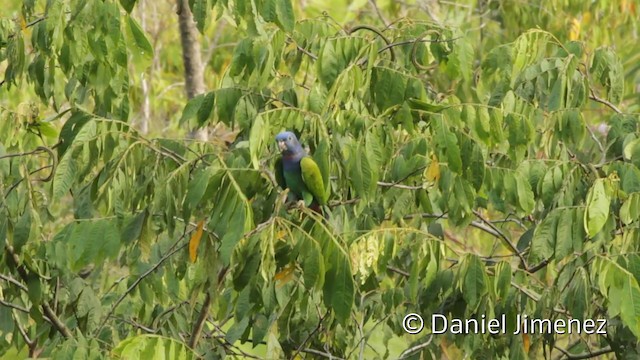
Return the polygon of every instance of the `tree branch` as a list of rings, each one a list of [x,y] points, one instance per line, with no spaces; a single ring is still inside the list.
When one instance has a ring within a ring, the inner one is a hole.
[[[372,6],[377,15],[385,26],[385,28],[388,27],[388,22],[384,17],[377,5],[376,1],[374,0],[369,0],[369,2]]]
[[[0,275],[0,279],[6,281],[15,285],[25,292],[28,292],[28,288],[17,280],[7,275],[1,274]]]
[[[412,190],[418,190],[422,189],[422,186],[414,186],[401,184],[395,183],[391,183],[379,181],[378,180],[377,185],[383,187],[389,187],[389,188],[393,187],[401,189]]]
[[[567,359],[576,360],[583,359],[587,359],[594,358],[598,356],[613,352],[613,350],[610,346],[600,349],[593,351],[586,352],[581,354],[572,354],[568,352],[568,351],[557,346],[553,347],[561,352],[562,352]]]
[[[133,320],[128,319],[121,317],[119,317],[116,319],[121,320],[130,325],[138,329],[145,331],[146,333],[155,334],[160,330],[148,327]]]
[[[71,338],[73,337],[70,331],[62,321],[58,317],[46,301],[40,305],[43,311],[44,315],[48,318],[50,322],[56,329],[60,333],[66,338]],[[20,260],[12,246],[7,244],[5,247],[6,252],[9,256],[7,260],[12,262],[21,278],[23,282],[28,282],[29,278],[29,275],[23,264],[20,264]],[[40,273],[36,275],[41,276]]]
[[[591,94],[589,97],[589,99],[602,104],[610,108],[614,111],[619,114],[622,114],[622,111],[616,106],[612,103],[605,99],[598,97],[593,89],[590,89]]]
[[[308,56],[315,61],[316,60],[318,59],[318,56],[305,49],[297,44],[296,45],[297,50],[303,53]]]
[[[382,38],[386,45],[385,49],[389,49],[391,54],[391,61],[394,62],[396,58],[393,50],[392,47],[388,46],[392,43],[382,33],[382,32],[374,27],[367,25],[359,25],[354,27],[346,33],[350,35],[357,31],[362,30],[368,30],[375,33],[376,34],[381,38]]]
[[[2,305],[9,308],[17,310],[21,312],[29,314],[30,310],[26,308],[16,304],[8,302],[2,299],[0,299],[0,305]]]
[[[313,335],[320,329],[322,324],[324,320],[328,315],[329,314],[329,310],[327,310],[324,315],[320,318],[317,325],[312,332],[308,334],[304,341],[300,344],[291,358],[296,358],[296,357],[303,349],[306,344]]]
[[[302,350],[302,352],[317,355],[326,358],[334,360],[345,360],[345,359],[335,356],[329,353],[309,348],[306,348]]]
[[[186,231],[176,242],[172,247],[176,247],[170,251],[161,258],[156,264],[146,271],[136,279],[133,283],[116,301],[113,305],[96,331],[95,333],[96,337],[104,327],[109,319],[113,314],[116,309],[123,300],[137,287],[139,283],[156,270],[168,259],[174,254],[181,250],[188,245],[188,242],[180,246],[176,246],[179,242],[183,240],[186,234]]]
[[[211,299],[210,292],[207,290],[204,302],[200,311],[199,316],[196,322],[194,323],[191,336],[189,342],[189,346],[191,349],[195,349],[203,330],[204,324],[208,316],[211,303]]]
[[[520,260],[522,266],[524,270],[528,272],[529,270],[526,259],[524,257],[517,248],[517,246],[503,233],[492,223],[483,217],[477,210],[473,210],[473,213],[496,234],[496,236],[502,239],[507,245],[515,255],[517,255]]]
[[[34,356],[36,350],[37,340],[38,339],[30,339],[26,331],[22,325],[19,321],[17,315],[13,314],[15,324],[28,347],[29,349],[29,356],[34,358],[37,356]]]
[[[423,343],[414,346],[409,348],[402,352],[399,358],[399,360],[408,358],[410,355],[425,348],[430,345],[433,339],[433,334],[429,334],[429,336],[428,340]]]

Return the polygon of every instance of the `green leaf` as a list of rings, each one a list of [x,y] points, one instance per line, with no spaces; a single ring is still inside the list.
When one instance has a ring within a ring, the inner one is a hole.
[[[584,216],[584,224],[585,230],[590,237],[595,236],[604,226],[609,216],[610,204],[611,200],[608,194],[606,193],[604,185],[604,179],[597,179],[596,181],[589,191],[587,196],[586,205],[586,210]]]
[[[466,268],[464,276],[463,287],[464,291],[462,292],[466,303],[472,309],[476,308],[480,300],[486,294],[486,286],[484,276],[486,270],[483,264],[477,256],[473,255],[468,255],[465,262]]]
[[[148,61],[153,58],[153,50],[152,46],[144,32],[140,26],[134,18],[130,16],[127,16],[127,28],[128,34],[131,38],[133,47],[131,50],[135,49],[134,53],[135,55]]]
[[[91,120],[92,116],[82,111],[75,111],[66,121],[62,128],[60,132],[59,139],[60,145],[58,148],[58,158],[61,160],[66,151],[73,143],[76,136],[84,126],[86,124]]]
[[[136,1],[137,0],[119,0],[120,3],[127,13],[131,13],[132,10],[135,5]]]
[[[573,317],[582,320],[584,319],[589,305],[590,296],[588,296],[589,286],[588,275],[584,268],[579,268],[569,286],[569,291],[565,300],[565,304]]]
[[[216,107],[218,119],[227,125],[232,125],[234,120],[234,115],[236,107],[242,95],[241,89],[231,88],[224,88],[216,91]]]
[[[76,172],[76,167],[72,152],[67,152],[62,158],[55,170],[53,181],[53,186],[52,203],[54,203],[65,195],[71,187],[74,181],[74,176]]]
[[[567,79],[564,74],[560,74],[555,83],[549,96],[548,111],[556,111],[565,107],[566,107],[566,93],[565,95]]]
[[[31,210],[27,209],[22,215],[18,221],[15,227],[13,238],[13,246],[15,249],[19,254],[22,248],[28,241],[30,236],[31,230],[32,221],[31,216]]]
[[[438,148],[441,154],[438,158],[443,159],[447,159],[448,166],[453,172],[460,173],[462,170],[462,163],[460,150],[456,135],[450,131],[443,121],[434,121],[434,130]]]
[[[496,295],[500,301],[504,304],[509,294],[509,290],[511,286],[511,279],[512,275],[510,263],[502,261],[496,265],[495,270],[495,289]]]
[[[353,305],[355,294],[353,279],[351,272],[349,260],[346,256],[341,254],[332,260],[332,267],[327,271],[324,291],[325,303],[332,308],[335,313],[336,317],[340,323],[345,324],[350,317],[351,309]]]
[[[412,109],[425,111],[429,112],[438,113],[445,109],[449,108],[449,105],[444,105],[436,104],[416,99],[411,98],[406,100],[408,104]],[[382,92],[382,89],[378,90]]]
[[[404,97],[407,81],[406,77],[402,73],[385,68],[376,67],[372,69],[371,78],[371,88],[370,90],[374,101],[378,108],[382,112],[392,106],[402,104],[404,100]]]
[[[200,108],[201,108],[205,98],[205,94],[199,94],[190,99],[185,106],[183,110],[182,115],[179,121],[179,125],[183,125],[197,115],[199,120],[200,116]]]
[[[76,310],[76,316],[81,317],[79,318],[87,317],[87,330],[91,330],[97,326],[102,315],[102,309],[100,301],[91,287],[84,287],[78,299]]]
[[[204,97],[198,109],[197,113],[198,125],[203,126],[209,118],[213,109],[215,96],[215,92],[208,92]]]
[[[128,245],[140,237],[147,215],[147,211],[142,211],[134,216],[129,218],[124,224],[122,229],[121,238],[123,243]]]
[[[623,300],[621,306],[621,317],[623,321],[629,328],[633,332],[636,337],[640,337],[640,289],[637,282],[628,277],[624,289],[620,297]]]
[[[295,24],[295,17],[292,5],[290,0],[275,0],[275,5],[276,21],[278,25],[282,29],[287,32],[292,32],[294,28]]]
[[[536,260],[540,260],[549,259],[553,254],[555,250],[555,245],[557,237],[558,215],[560,210],[556,209],[549,213],[535,229],[531,243],[532,252],[531,255]]]
[[[518,174],[515,178],[517,190],[518,202],[520,208],[525,214],[529,214],[533,211],[535,204],[534,195],[529,183],[524,177]]]
[[[207,188],[211,174],[208,168],[200,168],[196,173],[193,178],[189,183],[187,193],[183,205],[183,217],[185,220],[189,220],[193,210],[196,210],[197,206],[201,200]]]
[[[133,336],[121,341],[112,351],[113,357],[124,359],[137,359],[141,358],[154,359],[162,359],[166,358],[178,360],[190,360],[197,357],[194,352],[181,342],[167,337],[146,334]]]
[[[305,251],[302,264],[303,272],[304,285],[306,289],[310,290],[315,287],[322,287],[324,284],[325,269],[322,251],[317,243],[311,239],[305,238],[305,242],[306,246],[304,246]]]
[[[250,316],[244,316],[242,320],[233,324],[226,333],[226,339],[230,344],[234,344],[237,340],[238,341],[247,328],[249,324]]]
[[[257,170],[260,166],[259,156],[261,155],[266,144],[266,138],[269,134],[269,130],[268,126],[266,126],[264,118],[260,113],[255,119],[249,135],[249,150],[253,167]]]
[[[454,42],[453,51],[448,57],[447,66],[447,72],[454,77],[462,75],[462,77],[466,82],[470,81],[473,68],[474,52],[471,44],[466,37],[463,37],[458,39]]]
[[[40,304],[42,300],[43,293],[42,284],[39,278],[32,275],[27,281],[28,295],[30,301],[34,304]],[[33,309],[34,312],[38,310]]]
[[[620,210],[620,218],[626,226],[633,222],[638,220],[640,216],[640,193],[636,192],[631,194],[623,204]]]
[[[624,73],[621,61],[616,54],[609,48],[602,47],[595,50],[593,57],[590,72],[591,77],[599,81],[602,86],[604,86],[607,94],[607,99],[614,103],[618,103],[622,100],[622,96],[624,92]]]
[[[574,212],[573,209],[560,209],[558,215],[555,248],[555,258],[559,260],[570,254],[573,248],[573,241],[574,237],[573,230],[574,226],[573,222],[574,220],[573,216]]]
[[[120,248],[120,235],[114,219],[101,219],[93,221],[80,221],[72,225],[72,230],[69,236],[58,240],[66,241],[67,255],[70,262],[72,271],[78,271],[90,263],[100,263],[107,259],[112,259],[116,257]]]
[[[207,18],[209,14],[210,8],[208,0],[194,0],[191,8],[196,25],[200,33],[203,33]]]

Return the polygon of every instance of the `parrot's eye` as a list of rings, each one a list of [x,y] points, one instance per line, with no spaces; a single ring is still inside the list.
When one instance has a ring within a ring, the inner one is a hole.
[[[292,140],[291,136],[289,136],[288,139],[290,142]]]

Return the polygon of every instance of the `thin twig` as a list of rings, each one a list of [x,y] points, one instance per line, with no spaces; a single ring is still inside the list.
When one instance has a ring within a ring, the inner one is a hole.
[[[296,46],[297,50],[303,53],[313,59],[314,61],[318,59],[318,56],[312,53],[300,46],[296,44]]]
[[[336,360],[345,360],[345,359],[338,357],[329,353],[309,348],[306,348],[302,350],[302,352],[312,354],[321,356],[329,359]]]
[[[16,304],[5,301],[2,299],[0,299],[0,305],[10,308],[29,314],[30,310],[26,308]]]
[[[260,358],[253,355],[247,353],[238,347],[231,343],[226,339],[226,332],[221,329],[229,318],[219,325],[209,320],[210,324],[223,336],[210,336],[217,340],[221,343],[223,347],[229,351],[232,349],[234,349],[245,358],[260,359]],[[236,355],[238,354],[233,354]]]
[[[360,201],[360,198],[352,198],[354,199],[350,199],[341,201],[333,201],[329,202],[328,206],[331,208],[338,207],[338,206],[351,205],[356,203]]]
[[[148,327],[133,320],[128,319],[121,317],[113,317],[115,318],[129,324],[134,327],[139,329],[145,331],[146,333],[155,334],[160,330]]]
[[[527,271],[529,271],[528,265],[526,260],[515,244],[491,222],[483,217],[477,210],[473,210],[473,213],[485,224],[494,231],[496,235],[500,238],[506,243],[513,253],[517,255],[520,260],[522,267]]]
[[[419,190],[423,188],[420,184],[420,186],[413,186],[401,184],[378,181],[376,185],[383,187],[392,187],[401,189],[412,190]]]
[[[423,349],[430,345],[433,339],[433,334],[429,334],[429,336],[428,340],[423,343],[414,346],[409,348],[402,352],[399,358],[400,359],[404,359],[408,357],[412,354]]]
[[[388,22],[384,17],[377,5],[377,4],[375,0],[369,0],[369,2],[372,6],[374,9],[374,10],[382,22],[385,26],[385,28],[388,27]]]
[[[28,292],[28,288],[17,280],[7,275],[1,274],[0,275],[0,279],[6,281],[15,285],[25,292]]]
[[[327,310],[323,316],[319,319],[318,323],[312,332],[308,334],[304,341],[300,344],[291,358],[296,358],[296,357],[302,350],[306,344],[315,333],[320,330],[321,327],[324,320],[328,315],[329,314],[329,310]]]
[[[205,322],[208,316],[211,303],[211,299],[210,292],[207,290],[204,302],[200,311],[199,316],[196,322],[193,326],[192,333],[189,342],[189,346],[191,349],[195,349],[203,330]]]
[[[60,320],[56,314],[51,308],[46,301],[41,304],[41,307],[45,316],[48,320],[54,327],[63,337],[67,338],[71,338],[73,337],[70,331],[64,323]],[[24,265],[25,264],[20,264],[20,259],[16,253],[13,247],[9,245],[5,245],[5,250],[8,256],[7,261],[12,262],[18,273],[23,282],[29,282],[29,275]],[[42,277],[42,275],[35,273],[40,277]]]
[[[29,349],[29,353],[30,357],[34,357],[35,352],[37,343],[37,339],[30,339],[26,331],[22,325],[19,321],[17,316],[13,313],[14,321],[20,333],[23,338]]]
[[[586,126],[591,138],[595,141],[602,155],[599,164],[604,164],[606,161],[606,150],[604,146],[600,140],[599,140],[590,126]]]
[[[33,26],[47,19],[47,16],[42,16],[44,17],[38,18],[26,24],[24,28],[26,28],[25,29]],[[8,36],[8,39],[10,39],[16,36],[17,32],[15,33],[13,33]],[[1,83],[0,86],[2,85]],[[4,84],[4,81],[3,82]]]
[[[594,358],[598,356],[613,352],[613,350],[610,346],[600,349],[593,351],[587,352],[580,354],[572,354],[565,350],[557,346],[553,347],[563,353],[566,358],[572,360],[587,359]]]
[[[189,244],[187,243],[176,247],[179,242],[182,241],[186,234],[186,231],[172,247],[175,247],[174,249],[163,256],[156,264],[146,271],[136,279],[128,289],[118,298],[109,311],[95,333],[97,335],[98,335],[121,302],[137,287],[139,283],[156,270],[168,259],[174,254],[181,250]]]
[[[613,110],[618,114],[622,114],[622,111],[616,106],[612,103],[605,99],[598,97],[595,93],[593,89],[589,89],[591,90],[591,94],[588,98],[592,100],[605,105]]]
[[[412,40],[407,40],[389,44],[377,51],[380,53],[392,48],[398,46],[413,44],[416,42],[416,39],[410,39]],[[438,39],[434,40],[426,40],[424,39],[417,42],[433,43],[448,42],[452,42],[461,38],[463,37],[461,36],[450,39],[442,40]]]
[[[410,275],[409,273],[405,271],[391,266],[387,266],[387,270],[391,271],[392,272],[396,273],[405,277],[409,277]]]

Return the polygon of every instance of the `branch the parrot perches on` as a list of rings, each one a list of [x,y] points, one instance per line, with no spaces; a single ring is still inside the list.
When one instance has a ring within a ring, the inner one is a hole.
[[[317,164],[306,152],[302,147],[295,134],[289,131],[280,132],[276,137],[278,147],[282,154],[281,158],[277,159],[275,165],[275,175],[278,185],[284,189],[289,189],[288,201],[303,201],[307,207],[321,214],[322,214],[321,206],[327,203],[325,188],[321,172]]]

